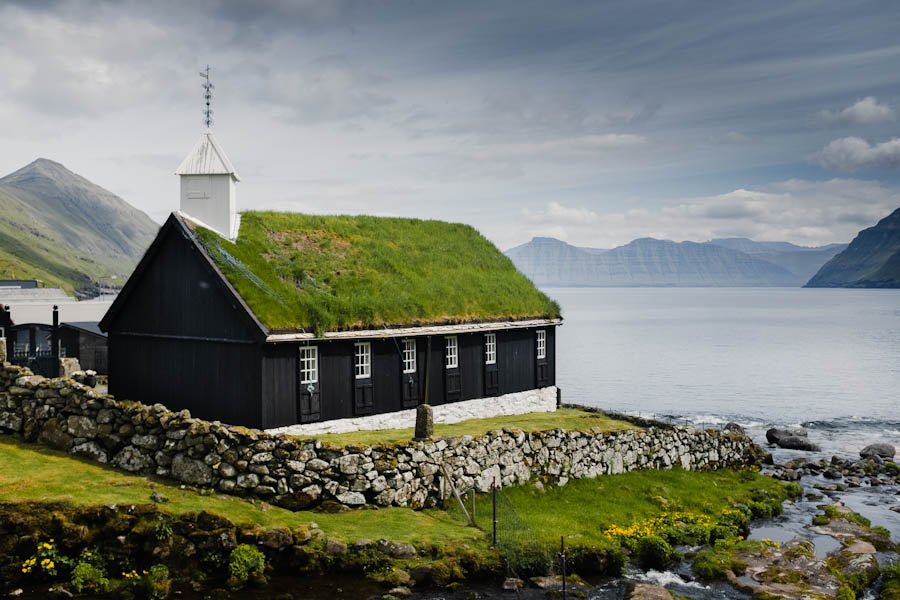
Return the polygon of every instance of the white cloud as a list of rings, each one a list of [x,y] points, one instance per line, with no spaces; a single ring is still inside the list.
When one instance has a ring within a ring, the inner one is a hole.
[[[544,210],[522,209],[517,235],[558,237],[578,246],[611,248],[641,237],[654,237],[664,239],[702,241],[722,237],[747,237],[760,241],[786,241],[811,246],[837,242],[849,242],[860,229],[870,226],[900,206],[900,192],[883,186],[876,182],[848,179],[833,179],[825,182],[790,180],[770,184],[763,189],[740,189],[714,196],[693,198],[656,209],[638,208],[623,212],[601,213],[590,208],[565,206],[557,202],[549,202]]]
[[[869,125],[896,120],[896,113],[891,106],[879,102],[876,98],[869,96],[839,111],[823,110],[817,114],[820,121],[827,124],[834,124],[841,123],[863,125]]]
[[[873,144],[859,137],[846,137],[831,141],[818,155],[818,162],[825,168],[850,171],[862,168],[876,168],[880,167],[893,168],[900,168],[900,138],[893,138],[885,142]]]

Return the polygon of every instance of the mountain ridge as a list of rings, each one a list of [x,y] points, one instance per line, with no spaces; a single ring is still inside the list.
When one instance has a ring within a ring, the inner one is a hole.
[[[152,240],[159,226],[145,214],[114,194],[65,168],[62,164],[45,158],[40,158],[0,179],[0,277],[11,279],[41,279],[48,285],[59,286],[81,297],[94,296],[106,289],[122,285]]]
[[[640,238],[610,250],[576,247],[554,238],[536,237],[529,242],[510,249],[506,252],[520,270],[539,285],[616,287],[621,286],[679,286],[683,287],[758,286],[800,286],[829,258],[844,246],[839,244],[813,248],[798,246],[784,242],[754,242],[743,237],[742,244],[757,244],[752,253],[733,249],[722,243],[704,242],[676,242],[651,238]]]
[[[871,227],[861,230],[845,250],[831,259],[807,282],[806,287],[850,287],[873,288],[900,288],[900,207]]]

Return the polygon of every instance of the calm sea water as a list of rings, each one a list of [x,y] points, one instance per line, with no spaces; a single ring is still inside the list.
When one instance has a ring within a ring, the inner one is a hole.
[[[561,304],[565,321],[557,336],[557,379],[565,400],[625,412],[715,424],[733,420],[760,432],[770,425],[807,427],[817,442],[839,454],[852,454],[864,442],[884,439],[900,447],[900,290],[863,290],[768,288],[548,288],[544,290]]]

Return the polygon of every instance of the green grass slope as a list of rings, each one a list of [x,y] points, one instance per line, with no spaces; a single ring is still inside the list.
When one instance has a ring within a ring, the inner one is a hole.
[[[322,216],[267,212],[243,212],[238,242],[231,244],[210,231],[197,227],[196,234],[211,257],[262,322],[273,331],[314,330],[318,332],[373,327],[559,316],[559,307],[516,270],[512,262],[476,230],[468,225],[412,219],[363,216]]]
[[[809,281],[805,287],[869,287],[896,288],[900,287],[900,209],[899,208],[872,227],[862,230],[846,249],[828,262]]]
[[[121,286],[130,274],[157,231],[158,225],[147,216],[110,192],[69,171],[59,164],[45,159],[39,159],[0,180],[0,278],[41,279],[48,285],[58,286],[85,296],[93,295],[100,288]]]

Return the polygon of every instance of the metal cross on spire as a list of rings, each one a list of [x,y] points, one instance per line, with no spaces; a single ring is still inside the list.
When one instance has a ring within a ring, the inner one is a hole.
[[[203,71],[200,71],[200,76],[205,80],[202,84],[204,91],[204,95],[206,107],[204,111],[204,123],[208,130],[214,122],[212,117],[213,111],[211,108],[211,100],[213,96],[212,91],[214,89],[214,85],[210,81],[210,68],[208,64]]]

